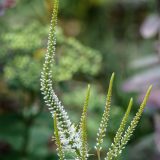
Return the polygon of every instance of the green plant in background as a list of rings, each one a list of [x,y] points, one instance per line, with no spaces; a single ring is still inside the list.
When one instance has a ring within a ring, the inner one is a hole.
[[[41,73],[41,90],[45,101],[47,106],[48,106],[51,113],[54,118],[54,126],[55,140],[57,145],[57,149],[60,160],[66,159],[66,151],[71,153],[72,159],[79,160],[86,160],[90,156],[89,151],[87,140],[87,111],[90,94],[90,85],[88,88],[86,95],[86,99],[84,105],[83,112],[81,118],[80,124],[76,125],[72,123],[68,115],[60,101],[56,95],[53,89],[52,84],[52,69],[53,65],[52,64],[56,48],[56,28],[57,24],[58,4],[58,0],[55,0],[53,11],[49,36],[47,52],[43,66],[43,70]],[[105,160],[110,160],[118,158],[124,148],[130,139],[140,119],[150,94],[152,86],[150,86],[138,111],[126,130],[126,126],[131,108],[132,107],[133,99],[131,98],[126,112],[123,118],[119,128],[111,145],[106,155]],[[106,130],[109,119],[111,105],[112,89],[114,77],[114,72],[111,77],[107,95],[106,100],[106,105],[97,135],[96,143],[95,147],[97,151],[98,160],[102,159],[101,158],[100,152],[102,148],[103,139],[105,135]]]
[[[39,80],[40,74],[35,74],[32,72],[40,73],[43,55],[45,49],[44,44],[45,36],[47,32],[48,26],[44,26],[37,22],[38,23],[33,23],[26,26],[24,30],[20,30],[21,26],[16,27],[6,33],[3,33],[1,38],[2,42],[2,47],[6,51],[0,51],[0,57],[4,59],[1,63],[4,63],[4,76],[10,86],[27,88],[31,90],[37,91],[39,87],[39,83],[35,85],[35,82]],[[55,81],[62,81],[69,80],[77,73],[84,75],[90,75],[92,76],[97,74],[101,66],[100,65],[102,58],[99,52],[89,47],[82,45],[79,41],[74,38],[68,37],[70,38],[64,36],[61,28],[59,26],[57,29],[57,38],[60,54],[58,54],[56,58],[58,62],[54,64],[53,76],[59,75],[55,77]],[[3,57],[7,57],[9,53],[7,52],[10,46],[12,49],[12,57],[8,59]],[[26,78],[28,75],[32,75],[32,79]],[[27,69],[28,74],[23,72]],[[94,64],[92,68],[89,65]],[[80,54],[74,54],[78,52]],[[37,30],[37,32],[34,31]]]
[[[47,17],[44,9],[40,10],[46,23],[42,23],[32,7],[35,4],[37,9],[44,5],[38,1],[31,1],[31,7],[27,8],[25,2],[17,1],[17,6],[7,14],[5,15],[3,24],[5,24],[4,31],[0,28],[0,40],[1,44],[0,57],[0,89],[1,87],[0,96],[0,123],[2,124],[0,128],[0,147],[2,143],[4,143],[9,145],[11,149],[9,154],[4,153],[4,157],[11,159],[18,159],[17,157],[38,159],[40,157],[44,159],[55,156],[55,153],[51,153],[48,147],[48,140],[52,131],[48,125],[52,124],[48,122],[48,117],[40,97],[39,85],[40,73],[42,66],[43,56],[46,49],[45,43],[47,39],[47,34],[49,26],[49,21],[46,22]],[[75,75],[79,75],[80,79],[82,77],[90,78],[99,72],[101,65],[101,54],[96,50],[82,44],[80,41],[73,37],[69,37],[65,36],[60,26],[57,29],[57,45],[58,53],[56,59],[57,60],[54,64],[53,76],[56,75],[55,82],[60,82],[59,88],[63,89],[62,83],[66,83],[64,81],[70,80],[75,78]],[[2,125],[4,121],[6,125]],[[91,63],[94,66],[91,68]],[[17,130],[18,134],[14,132]],[[16,22],[18,17],[18,23]],[[14,131],[12,128],[14,125]]]

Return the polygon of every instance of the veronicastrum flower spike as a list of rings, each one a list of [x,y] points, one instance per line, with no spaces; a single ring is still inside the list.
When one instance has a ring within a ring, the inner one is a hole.
[[[56,48],[56,29],[57,23],[58,5],[59,1],[57,0],[55,0],[54,3],[53,13],[51,21],[50,31],[49,35],[48,42],[47,52],[45,56],[45,61],[43,65],[43,70],[41,74],[41,89],[43,96],[44,94],[44,99],[46,104],[49,108],[49,109],[53,117],[55,112],[57,116],[57,118],[60,135],[61,142],[64,149],[67,150],[74,151],[78,149],[79,145],[76,144],[79,144],[78,140],[80,140],[80,138],[76,138],[80,136],[76,131],[75,125],[71,123],[70,119],[69,119],[68,115],[55,93],[52,86],[52,64]],[[77,141],[75,143],[75,137]]]
[[[117,147],[119,147],[123,132],[124,132],[126,124],[127,124],[128,119],[133,103],[133,98],[131,98],[126,112],[122,120],[119,128],[117,132],[116,133],[114,140],[114,141],[111,145],[107,154],[108,158],[108,160],[111,160],[113,156],[113,155],[117,155]]]
[[[82,143],[81,150],[81,158],[79,159],[83,160],[87,160],[88,155],[88,151],[87,138],[87,113],[88,105],[90,94],[90,85],[88,85],[88,89],[87,90],[85,102],[84,104],[82,116],[81,115],[80,130]]]
[[[96,148],[99,159],[100,159],[100,152],[102,148],[103,138],[105,137],[106,129],[108,124],[110,112],[111,103],[112,91],[113,83],[115,74],[113,73],[110,80],[108,91],[106,99],[106,104],[105,108],[101,121],[99,129],[97,135],[96,144],[95,148]]]
[[[150,92],[151,94],[152,84],[148,89],[143,101],[142,104],[141,104],[139,109],[135,116],[131,122],[130,126],[128,128],[125,132],[123,137],[121,139],[118,146],[113,146],[116,147],[112,150],[115,151],[111,153],[113,154],[110,154],[110,150],[108,153],[106,158],[104,159],[107,160],[112,160],[114,158],[118,157],[122,152],[122,151],[125,147],[128,142],[133,134],[133,133],[135,129],[138,124],[139,121],[141,117],[147,102],[147,101],[149,98]]]
[[[54,0],[54,5],[49,36],[48,43],[47,52],[45,56],[45,61],[43,65],[43,70],[41,74],[41,90],[44,97],[45,102],[54,118],[54,131],[55,139],[57,146],[58,155],[61,160],[65,160],[65,150],[76,153],[72,159],[73,160],[87,160],[90,154],[88,153],[87,134],[87,111],[90,93],[90,85],[88,88],[82,114],[80,123],[79,127],[75,127],[75,126],[70,120],[67,113],[55,93],[52,86],[52,64],[56,48],[56,27],[57,23],[58,5],[59,0]],[[152,87],[150,86],[142,103],[138,111],[133,119],[130,124],[130,125],[126,131],[125,130],[128,119],[129,114],[132,106],[133,101],[131,97],[127,110],[123,118],[119,128],[117,132],[105,159],[106,160],[111,160],[117,158],[121,153],[130,139],[142,115],[145,106],[149,97]],[[99,160],[101,159],[100,154],[102,147],[103,139],[106,133],[106,129],[108,124],[110,113],[112,90],[114,78],[114,72],[111,77],[109,86],[106,99],[106,104],[105,108],[97,135],[97,142],[95,147],[97,151],[98,159]]]

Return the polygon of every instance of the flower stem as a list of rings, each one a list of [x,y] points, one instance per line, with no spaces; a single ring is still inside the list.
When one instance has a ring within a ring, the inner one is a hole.
[[[101,160],[100,151],[98,149],[97,152],[98,160]]]

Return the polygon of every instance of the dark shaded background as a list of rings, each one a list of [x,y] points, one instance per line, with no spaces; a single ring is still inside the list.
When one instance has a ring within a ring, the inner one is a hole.
[[[124,160],[160,160],[160,54],[160,2],[156,0],[60,0],[60,5],[59,18],[57,32],[57,51],[53,71],[54,87],[59,97],[65,105],[73,121],[78,122],[80,117],[84,99],[87,84],[91,83],[91,96],[89,108],[88,129],[90,147],[90,151],[96,155],[95,151],[93,147],[95,144],[96,134],[105,103],[105,96],[109,79],[112,72],[116,72],[116,79],[114,86],[113,105],[111,111],[111,120],[108,128],[103,151],[104,156],[115,134],[130,97],[134,97],[134,104],[130,119],[135,114],[147,88],[150,83],[154,85],[152,93],[144,114],[138,127],[128,146],[120,158]],[[46,107],[43,102],[40,92],[39,79],[46,49],[47,39],[52,8],[53,0],[0,0],[0,160],[49,160],[57,159],[55,143],[51,141],[53,132],[53,121]],[[96,159],[94,155],[90,159]]]

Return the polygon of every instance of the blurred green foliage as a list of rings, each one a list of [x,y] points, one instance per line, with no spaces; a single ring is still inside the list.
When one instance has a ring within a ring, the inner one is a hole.
[[[127,0],[123,1],[99,0],[70,0],[66,1],[60,1],[60,5],[59,24],[57,30],[57,51],[53,68],[54,85],[59,96],[61,98],[73,120],[77,122],[80,116],[80,111],[82,109],[87,83],[91,83],[91,98],[89,108],[89,120],[88,127],[91,145],[93,146],[96,132],[105,103],[106,84],[111,73],[115,71],[119,81],[115,82],[114,95],[114,105],[111,111],[111,123],[108,130],[105,142],[109,145],[117,129],[122,116],[127,106],[125,106],[128,102],[127,95],[122,93],[120,86],[122,80],[131,75],[128,65],[133,58],[152,51],[153,40],[147,41],[142,40],[139,34],[139,28],[145,16],[150,13],[155,12],[156,8],[156,1],[135,1]],[[58,159],[54,154],[55,148],[54,142],[50,141],[53,133],[53,121],[42,101],[39,89],[39,81],[44,55],[46,51],[48,32],[53,0],[17,0],[16,5],[12,8],[6,9],[4,15],[0,17],[0,108],[0,159],[5,160],[15,159],[16,160],[29,159],[27,160],[38,159],[43,160]],[[150,121],[149,117],[145,116],[136,132],[136,139],[140,139],[149,133],[153,132],[152,122]],[[132,152],[131,146],[137,145],[137,141],[133,140],[121,159],[131,159],[130,152]],[[136,110],[136,106],[132,107]]]

